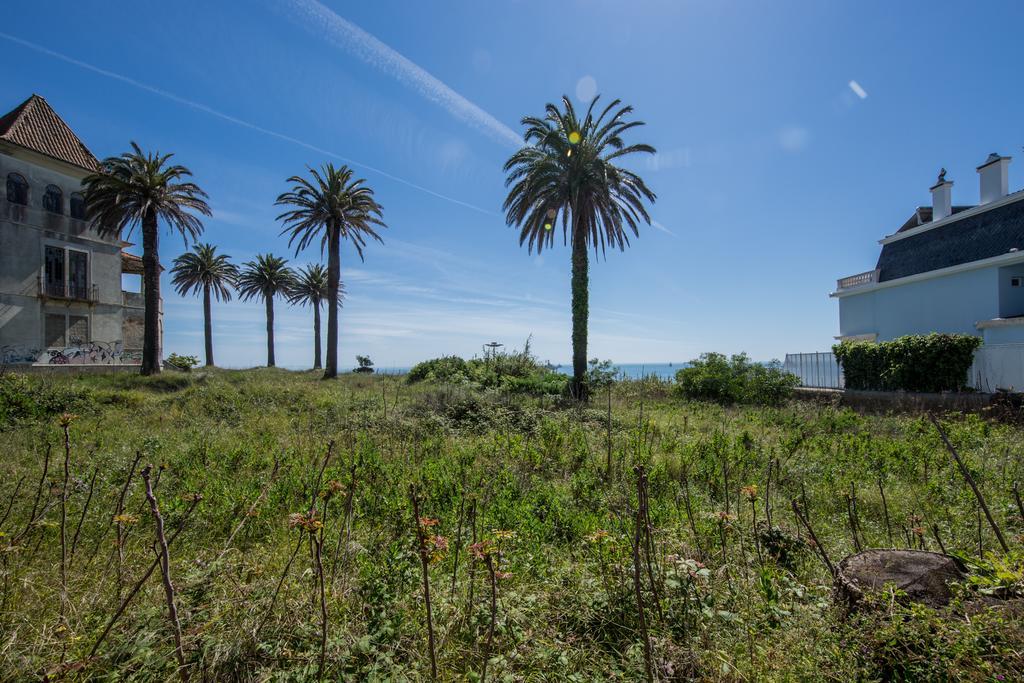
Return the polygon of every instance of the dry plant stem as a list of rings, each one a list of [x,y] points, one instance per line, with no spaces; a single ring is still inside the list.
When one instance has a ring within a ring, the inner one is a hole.
[[[472,609],[474,597],[475,573],[475,563],[471,562],[469,563],[468,593],[466,613],[467,617],[472,614]],[[471,501],[470,508],[471,530],[471,544],[477,544],[477,502],[475,496]]]
[[[641,538],[644,523],[640,508],[638,505],[634,536],[632,540],[633,583],[641,634],[643,640],[644,648],[646,679],[648,683],[653,683],[653,673],[651,644],[648,632],[642,592],[642,573],[640,552],[641,546]],[[636,469],[639,476],[642,472],[642,467],[638,466]]]
[[[939,533],[939,529],[938,525],[933,523],[931,529],[934,537],[940,549],[943,554],[948,554],[946,549],[943,543]]]
[[[824,548],[818,539],[807,517],[795,499],[791,502],[794,513],[805,528],[815,545],[822,559],[833,577],[837,575],[836,569]]]
[[[1018,482],[1015,481],[1013,484],[1012,490],[1017,508],[1022,522],[1024,522],[1024,502],[1022,502],[1021,496],[1019,490]]]
[[[17,483],[9,501],[8,505],[2,518],[0,518],[0,529],[8,518],[10,514],[18,494],[25,479],[25,476],[22,476]]]
[[[493,643],[493,639],[496,627],[497,607],[497,587],[496,572],[492,556],[488,554],[485,559],[486,564],[489,574],[491,591],[490,610],[490,621],[487,638],[484,651],[481,674],[481,683],[485,683],[486,680],[487,668]]]
[[[764,505],[766,521],[769,530],[772,528],[772,523],[770,497],[774,460],[769,459],[767,471],[764,498]],[[758,547],[759,558],[761,554],[759,544]],[[756,537],[756,528],[755,530],[755,539]]]
[[[465,507],[465,475],[463,475],[462,490],[458,514],[458,524],[455,542],[452,577],[450,595],[450,600],[454,601],[459,560],[459,553],[461,542],[463,524]]]
[[[80,515],[73,538],[70,551],[69,563],[69,567],[73,564],[76,551],[81,530],[91,502],[95,488],[95,483],[99,468],[94,466],[93,473],[89,483],[87,497]]]
[[[985,500],[969,471],[966,467],[956,449],[949,440],[945,432],[934,415],[929,413],[929,418],[938,431],[941,438],[947,449],[953,457],[962,475],[972,490],[989,524],[996,536],[1003,551],[1009,553],[1009,548],[999,527],[992,516]]]
[[[44,510],[37,517],[37,512],[39,512],[39,504],[46,481],[46,477],[48,473],[49,463],[51,451],[51,446],[47,443],[42,473],[35,496],[29,520],[25,527],[10,543],[12,546],[18,538],[19,539],[25,535],[30,531],[34,523],[44,515],[46,511],[46,507],[44,504]]]
[[[151,479],[152,464],[143,468],[141,475],[145,483],[145,494],[152,514],[156,522],[156,537],[160,558],[161,571],[168,611],[168,617],[173,630],[175,641],[175,650],[179,665],[179,674],[183,683],[188,683],[189,675],[186,666],[182,642],[181,629],[176,606],[176,596],[170,573],[170,563],[167,539],[165,535],[163,518],[153,491]]]
[[[437,671],[435,651],[435,643],[432,616],[429,576],[429,561],[423,529],[420,520],[419,500],[413,485],[410,485],[410,496],[413,512],[422,572],[422,580],[428,635],[428,643],[431,668],[431,679],[436,681]]]
[[[257,638],[271,615],[282,586],[301,547],[303,539],[302,533],[300,533],[298,540],[280,577],[277,583],[270,603],[265,614],[256,628],[253,633],[254,638]]]
[[[88,656],[94,657],[100,646],[116,622],[124,612],[128,605],[152,574],[160,563],[161,559],[158,555],[152,562],[147,570],[137,581],[121,602],[118,608],[93,646]],[[201,501],[201,497],[195,497],[175,530],[167,541],[168,548],[172,545],[185,526],[192,513]]]
[[[271,472],[267,482],[261,490],[261,491],[229,536],[223,548],[213,563],[219,562],[231,547],[235,538],[244,526],[249,518],[254,514],[256,510],[263,502],[268,494],[270,489],[276,480],[280,465],[280,460],[275,458]]]
[[[319,531],[318,538],[314,537],[315,551],[315,557],[319,579],[319,595],[321,618],[321,631],[320,654],[317,677],[318,680],[322,680],[326,661],[327,634],[328,624],[328,616],[324,580],[324,573],[322,553],[323,545],[323,526]]]
[[[651,587],[652,597],[658,616],[659,622],[663,621],[659,583],[656,579],[652,558],[653,554],[653,528],[650,521],[649,510],[648,481],[645,469],[641,466],[638,478],[638,496],[640,500],[640,510],[643,521],[643,547],[646,570]]]
[[[606,439],[607,443],[606,480],[610,481],[612,477],[612,388],[609,383],[607,395],[607,435]]]
[[[71,450],[69,417],[65,416],[61,418],[62,422],[64,452],[63,471],[63,479],[61,493],[61,505],[60,528],[61,550],[60,583],[60,617],[63,625],[66,618],[66,609],[68,600],[67,579],[68,548],[67,527],[67,504],[69,495],[68,488],[70,477],[70,464]]]
[[[688,481],[688,473],[684,467],[682,474],[682,478],[684,497],[684,501],[688,522],[701,561],[705,563],[706,557],[695,524],[691,503]]]
[[[890,519],[882,478],[879,476],[877,483],[881,499],[888,541],[890,547],[895,547],[894,545]]]
[[[344,564],[348,566],[350,541],[351,537],[354,496],[357,484],[356,476],[357,472],[357,460],[353,454],[350,470],[350,478],[348,490],[346,496],[344,516],[338,530],[338,540],[332,562],[331,579],[332,585],[337,569],[341,548],[344,547]]]

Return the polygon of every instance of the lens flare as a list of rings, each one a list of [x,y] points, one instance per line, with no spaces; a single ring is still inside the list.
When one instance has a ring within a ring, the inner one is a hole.
[[[553,226],[552,223],[548,222],[549,223],[545,223],[544,228],[548,231],[552,230]]]
[[[572,131],[568,137],[569,142],[574,145],[579,143],[581,139],[580,133],[576,131]]]

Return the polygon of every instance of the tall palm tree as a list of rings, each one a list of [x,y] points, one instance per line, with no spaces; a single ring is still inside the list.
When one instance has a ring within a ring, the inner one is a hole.
[[[230,301],[232,289],[239,274],[238,268],[231,263],[228,255],[216,254],[216,247],[208,243],[204,244],[196,243],[193,247],[193,251],[184,253],[175,259],[171,271],[173,277],[172,282],[180,296],[202,292],[203,299],[206,366],[214,366],[212,332],[212,314],[211,297],[215,296],[218,301]]]
[[[583,118],[579,117],[568,97],[563,96],[561,109],[554,104],[546,104],[544,117],[523,117],[525,146],[511,156],[504,166],[509,193],[503,205],[508,225],[520,227],[520,245],[526,243],[530,252],[553,246],[555,229],[560,220],[564,242],[571,243],[572,265],[572,321],[573,377],[570,387],[574,396],[581,400],[586,398],[587,343],[589,267],[588,252],[591,248],[604,254],[607,246],[624,250],[629,243],[629,234],[639,236],[638,226],[641,221],[651,224],[644,202],[655,202],[656,196],[638,175],[617,165],[620,159],[635,153],[655,153],[655,148],[646,144],[625,145],[622,134],[644,123],[625,119],[634,110],[615,99],[595,116],[598,97],[593,98]]]
[[[322,264],[310,264],[296,275],[296,281],[288,296],[289,303],[296,305],[309,305],[313,308],[314,320],[314,370],[322,369],[321,338],[321,325],[320,308],[321,304],[329,295],[327,270]],[[340,282],[338,291],[339,307],[344,296],[344,287]]]
[[[275,367],[274,338],[274,296],[287,296],[295,282],[294,272],[287,265],[287,259],[268,254],[257,255],[256,260],[245,263],[237,281],[237,287],[240,299],[247,301],[257,298],[263,299],[266,309],[267,352],[267,367]]]
[[[161,220],[174,232],[180,233],[186,240],[197,238],[203,231],[202,221],[191,212],[211,216],[211,211],[205,200],[208,196],[199,186],[187,179],[193,174],[185,166],[168,163],[173,155],[156,152],[144,152],[133,140],[130,151],[101,161],[99,172],[89,175],[83,180],[88,218],[100,234],[122,236],[140,225],[143,239],[144,339],[141,375],[160,373],[160,269],[158,249],[159,234],[158,225]]]
[[[298,241],[296,252],[303,250],[319,236],[321,252],[326,248],[328,255],[328,294],[326,298],[328,319],[326,366],[324,378],[337,377],[338,317],[340,279],[340,243],[343,238],[351,242],[362,261],[367,238],[384,242],[375,229],[387,227],[382,220],[382,206],[375,201],[373,190],[366,186],[364,179],[353,179],[353,171],[346,166],[336,167],[328,162],[320,170],[309,168],[312,181],[296,175],[286,181],[295,184],[291,190],[280,195],[274,204],[292,207],[278,217],[286,226],[282,233],[291,233],[289,246]]]

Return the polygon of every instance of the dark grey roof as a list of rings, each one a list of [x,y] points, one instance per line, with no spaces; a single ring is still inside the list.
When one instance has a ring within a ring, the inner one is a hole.
[[[944,225],[883,245],[876,268],[880,271],[878,280],[882,282],[989,258],[1008,253],[1015,248],[1024,251],[1024,194],[1019,200],[950,222]],[[910,221],[900,231],[912,228]]]
[[[897,232],[903,232],[920,226],[927,223],[931,222],[933,209],[930,205],[925,207],[918,207],[915,212],[904,224]],[[972,205],[963,205],[961,206],[951,206],[951,212],[953,215],[975,207]]]

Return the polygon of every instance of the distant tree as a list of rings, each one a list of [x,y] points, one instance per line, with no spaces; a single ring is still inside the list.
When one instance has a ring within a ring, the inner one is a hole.
[[[595,117],[594,112],[599,98],[595,96],[581,120],[568,97],[562,97],[562,109],[553,104],[546,105],[544,117],[523,117],[525,146],[511,156],[504,166],[509,193],[504,203],[507,225],[520,227],[520,245],[526,243],[530,252],[553,246],[555,229],[560,219],[564,241],[571,243],[572,263],[572,323],[573,377],[569,390],[580,400],[586,397],[589,277],[588,253],[590,248],[604,252],[607,246],[624,250],[629,243],[629,232],[637,237],[639,222],[651,223],[644,203],[655,201],[655,195],[638,175],[617,165],[618,160],[635,153],[654,153],[656,149],[646,144],[625,145],[622,134],[644,123],[625,119],[634,110],[615,99]]]
[[[370,357],[362,355],[357,355],[356,358],[358,366],[355,370],[355,372],[364,373],[374,373],[373,365],[374,365]]]
[[[256,259],[245,264],[238,278],[237,289],[242,300],[263,299],[266,309],[267,353],[267,367],[275,367],[274,330],[274,296],[288,296],[295,282],[295,274],[287,265],[286,259],[268,254],[260,254]]]
[[[353,171],[346,166],[336,167],[328,162],[319,170],[308,168],[312,181],[297,175],[290,177],[287,182],[294,183],[293,189],[280,195],[274,203],[292,208],[278,217],[286,226],[281,234],[290,233],[289,247],[298,240],[296,251],[302,251],[319,237],[321,253],[326,249],[328,256],[328,294],[326,298],[328,319],[326,366],[324,378],[337,377],[338,316],[340,281],[340,243],[343,238],[352,243],[362,261],[367,238],[383,242],[376,229],[386,227],[382,220],[382,208],[374,198],[372,189],[365,186],[363,179],[353,179]]]
[[[312,264],[301,270],[296,277],[296,282],[288,296],[289,304],[304,306],[308,304],[313,308],[314,320],[314,369],[322,369],[320,304],[329,296],[327,271],[322,264]],[[338,294],[339,307],[344,296],[344,286],[339,282]]]
[[[230,301],[232,290],[239,275],[238,268],[230,262],[230,256],[216,253],[216,247],[208,243],[194,245],[192,251],[183,254],[175,259],[171,271],[173,284],[180,296],[202,293],[203,301],[206,366],[214,366],[212,331],[212,310],[211,299],[214,295],[218,301]]]
[[[211,212],[205,200],[208,196],[198,185],[185,179],[193,175],[186,167],[168,163],[173,154],[145,153],[135,142],[131,142],[131,150],[115,157],[110,157],[101,162],[99,172],[87,176],[83,181],[88,219],[101,235],[125,236],[140,225],[143,239],[144,329],[143,354],[140,372],[144,375],[160,373],[160,268],[158,248],[159,234],[158,225],[161,220],[174,232],[180,233],[187,240],[196,238],[203,232],[203,223],[192,212],[210,216]]]

